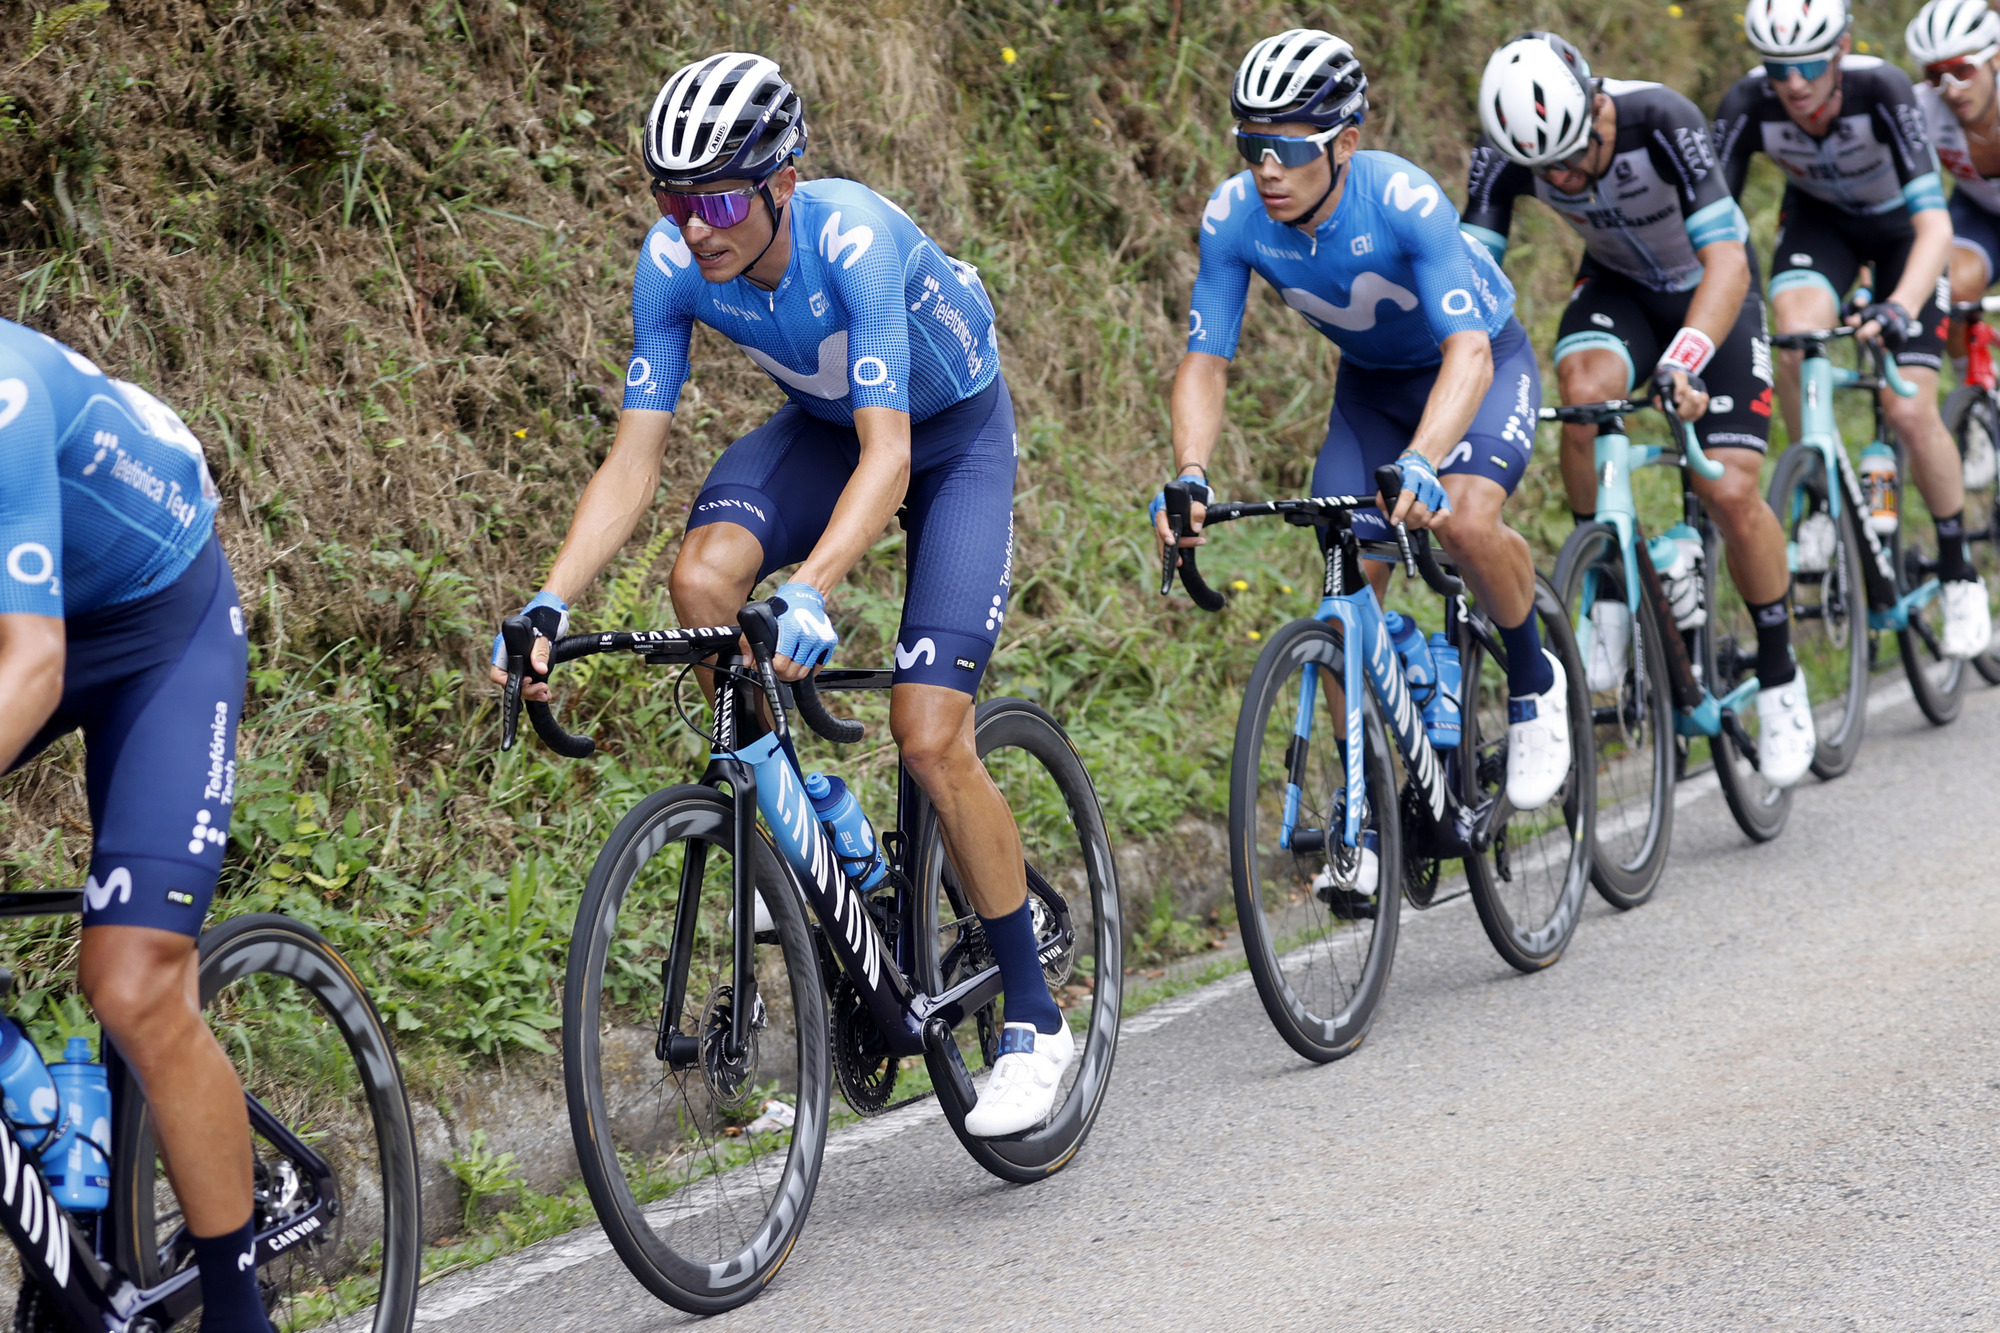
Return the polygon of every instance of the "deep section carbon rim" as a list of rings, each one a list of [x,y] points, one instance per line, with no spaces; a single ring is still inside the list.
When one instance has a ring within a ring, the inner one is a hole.
[[[1852,765],[1864,735],[1871,664],[1871,638],[1867,623],[1867,593],[1856,516],[1849,505],[1834,517],[1824,459],[1816,448],[1789,448],[1777,463],[1769,493],[1770,504],[1786,534],[1791,563],[1792,645],[1798,669],[1805,678],[1815,720],[1816,748],[1811,770],[1823,780],[1838,777]]]

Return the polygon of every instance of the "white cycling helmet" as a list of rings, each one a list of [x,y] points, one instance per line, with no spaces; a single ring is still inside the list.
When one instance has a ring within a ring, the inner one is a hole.
[[[802,100],[771,59],[750,53],[724,52],[686,66],[670,77],[653,104],[643,135],[643,158],[656,181],[675,187],[704,184],[723,179],[762,180],[804,149],[807,136]]]
[[[1245,56],[1235,76],[1231,98],[1232,112],[1237,120],[1260,124],[1305,123],[1324,129],[1360,124],[1365,120],[1367,79],[1350,43],[1320,29],[1292,29],[1259,41]]]
[[[1753,47],[1766,56],[1782,58],[1803,58],[1829,53],[1848,29],[1852,22],[1845,0],[1748,0],[1743,16],[1746,36]]]
[[[1555,34],[1537,31],[1525,34],[1504,46],[1491,57],[1483,73],[1477,102],[1482,127],[1495,146],[1513,162],[1537,170],[1575,154],[1589,142],[1594,86],[1587,63],[1573,45]]]
[[[1929,0],[1906,28],[1906,44],[1911,57],[1921,66],[1978,54],[2000,43],[2000,16],[1991,9],[1986,0]]]

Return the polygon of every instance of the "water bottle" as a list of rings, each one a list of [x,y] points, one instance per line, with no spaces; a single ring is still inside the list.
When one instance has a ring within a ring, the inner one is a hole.
[[[1430,742],[1435,748],[1448,749],[1459,746],[1461,733],[1460,697],[1462,666],[1459,651],[1442,632],[1434,632],[1429,636],[1428,647],[1436,672],[1438,688],[1423,710]]]
[[[40,1156],[51,1194],[62,1207],[73,1212],[99,1212],[109,1205],[109,1163],[101,1149],[110,1143],[111,1100],[105,1066],[92,1061],[89,1041],[81,1037],[69,1038],[64,1061],[48,1068],[61,1102],[61,1126],[53,1142]]]
[[[30,1151],[39,1151],[55,1133],[60,1117],[60,1099],[55,1085],[35,1045],[11,1018],[0,1014],[0,1105],[19,1142]]]
[[[1677,628],[1690,631],[1705,624],[1706,617],[1701,576],[1702,541],[1693,528],[1684,523],[1677,523],[1660,536],[1648,541],[1649,555],[1663,582]]]
[[[1868,514],[1869,528],[1881,537],[1896,533],[1899,523],[1897,504],[1897,467],[1894,451],[1880,441],[1874,441],[1862,450],[1858,470]]]
[[[1433,693],[1437,675],[1424,634],[1413,620],[1395,611],[1386,611],[1385,623],[1392,642],[1404,664],[1406,681],[1415,700],[1422,701]]]
[[[865,892],[877,886],[886,875],[886,865],[880,853],[872,825],[841,778],[813,772],[805,775],[805,789],[822,821],[829,826],[842,867],[858,891]]]

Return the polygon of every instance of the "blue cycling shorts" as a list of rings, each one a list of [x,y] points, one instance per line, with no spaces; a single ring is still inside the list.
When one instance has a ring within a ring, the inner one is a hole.
[[[141,926],[198,936],[222,867],[234,795],[235,745],[246,685],[247,640],[233,576],[213,536],[175,583],[156,593],[66,620],[65,688],[60,705],[15,766],[73,730],[83,731],[93,847],[83,924]]]
[[[1342,362],[1327,434],[1313,471],[1311,493],[1316,496],[1375,494],[1374,470],[1397,459],[1415,434],[1440,368],[1378,369]],[[1494,379],[1465,437],[1452,449],[1438,471],[1441,476],[1470,474],[1491,478],[1511,495],[1524,475],[1530,459],[1542,398],[1538,364],[1519,320],[1511,320],[1492,340]],[[1392,540],[1393,533],[1378,509],[1354,511],[1354,531],[1365,540]]]
[[[1011,399],[1002,375],[983,391],[912,426],[912,456],[920,465],[911,478],[902,519],[906,537],[906,593],[895,651],[895,681],[939,685],[974,694],[1005,622],[1012,566],[1012,507],[1018,450]],[[749,530],[764,547],[758,579],[806,559],[822,535],[860,456],[857,431],[815,419],[789,402],[760,427],[731,444],[714,465],[691,510],[689,529],[727,521]]]

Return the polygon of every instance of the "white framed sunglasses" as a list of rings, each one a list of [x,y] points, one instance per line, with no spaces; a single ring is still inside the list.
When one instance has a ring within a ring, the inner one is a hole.
[[[1346,126],[1339,126],[1306,136],[1292,136],[1246,132],[1239,126],[1231,130],[1239,155],[1253,165],[1259,164],[1267,157],[1274,159],[1281,167],[1294,168],[1310,163],[1326,151],[1326,147]]]

